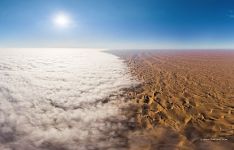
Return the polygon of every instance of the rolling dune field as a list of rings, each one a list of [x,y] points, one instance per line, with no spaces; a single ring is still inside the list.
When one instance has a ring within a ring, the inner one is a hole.
[[[221,149],[226,150],[234,148],[233,141],[234,143],[234,103],[234,52],[228,51],[152,51],[115,51],[114,54],[120,56],[128,65],[131,71],[132,75],[136,76],[143,84],[136,89],[128,92],[138,107],[135,118],[137,123],[138,129],[130,135],[130,144],[131,149],[205,149],[216,150]]]

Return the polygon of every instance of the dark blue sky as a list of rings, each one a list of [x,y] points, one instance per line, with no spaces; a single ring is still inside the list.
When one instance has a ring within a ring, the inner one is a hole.
[[[234,0],[0,0],[0,47],[78,47],[101,48],[234,48]],[[73,23],[70,27],[64,29],[59,29],[54,26],[53,21],[53,17],[60,12],[67,13]]]

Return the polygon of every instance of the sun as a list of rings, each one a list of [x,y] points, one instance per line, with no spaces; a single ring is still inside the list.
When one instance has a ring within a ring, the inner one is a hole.
[[[67,14],[63,13],[59,13],[55,15],[53,21],[54,24],[58,27],[65,28],[70,26],[71,22],[70,16]]]

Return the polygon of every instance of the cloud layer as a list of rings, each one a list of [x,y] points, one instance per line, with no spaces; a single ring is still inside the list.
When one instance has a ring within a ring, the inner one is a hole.
[[[113,92],[115,96],[121,88],[128,87],[133,84],[132,80],[127,72],[123,62],[116,57],[103,52],[97,51],[70,49],[34,49],[30,50],[14,49],[0,49],[0,140],[0,149],[5,150],[17,149],[22,150],[42,150],[46,149],[55,150],[61,150],[65,149],[74,150],[98,149],[96,148],[104,149],[120,147],[126,145],[125,141],[118,132],[126,130],[121,122],[127,119],[121,114],[120,109],[127,104],[113,96],[107,103],[102,100]]]

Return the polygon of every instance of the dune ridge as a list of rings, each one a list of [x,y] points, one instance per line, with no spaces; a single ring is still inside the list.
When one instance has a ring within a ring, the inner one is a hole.
[[[136,76],[142,84],[133,90],[129,90],[129,95],[138,108],[135,113],[136,125],[137,129],[129,134],[129,149],[191,149],[230,150],[234,148],[234,114],[234,107],[233,103],[234,97],[234,52],[230,51],[129,51],[117,51],[111,52],[125,60],[131,71],[132,75]]]

